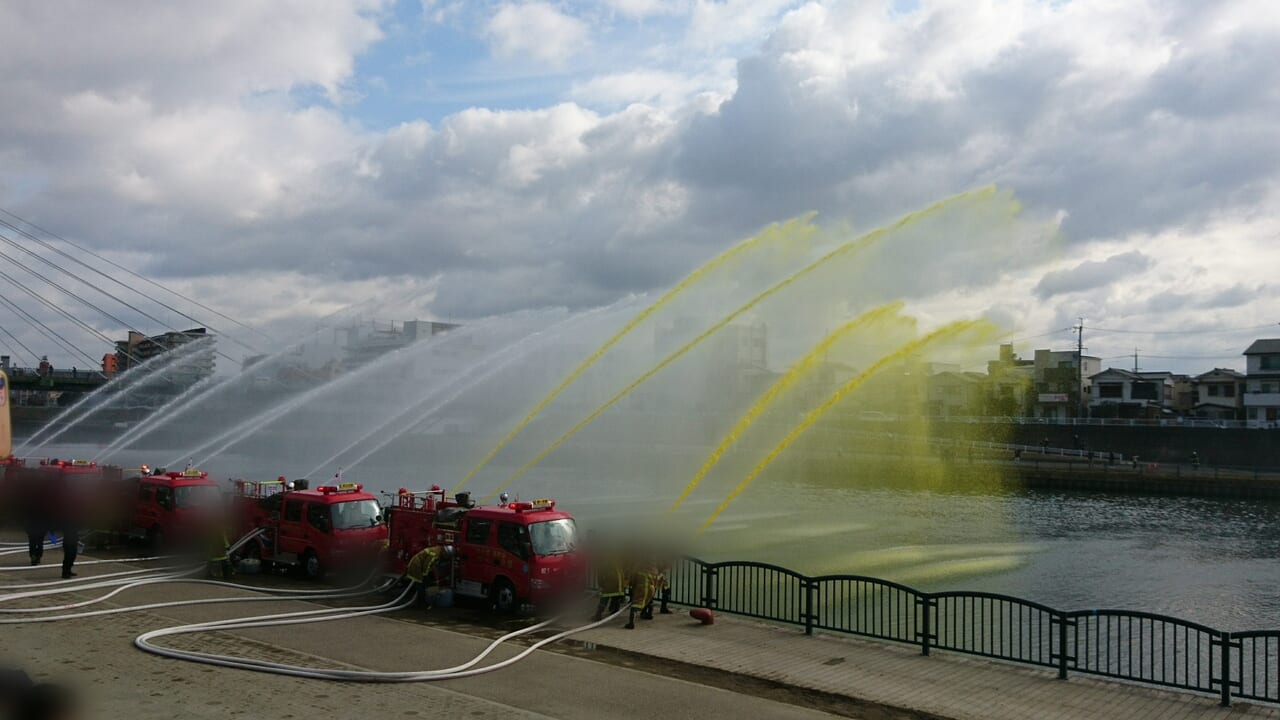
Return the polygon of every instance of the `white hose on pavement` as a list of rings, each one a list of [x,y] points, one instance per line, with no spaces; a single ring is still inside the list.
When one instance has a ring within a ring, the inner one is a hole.
[[[157,556],[111,559],[103,559],[82,561],[77,560],[74,567],[112,563],[119,563],[142,562],[172,559],[178,556],[167,555],[165,556]],[[0,566],[0,572],[30,571],[53,568],[58,570],[59,564],[54,562],[37,565],[7,566]],[[0,584],[0,588],[6,587]]]
[[[245,658],[169,648],[152,644],[153,639],[172,635],[319,622],[376,614],[406,607],[413,602],[405,599],[412,589],[412,585],[396,599],[383,605],[349,609],[331,609],[192,624],[161,629],[142,634],[135,639],[135,645],[145,651],[172,658],[241,669],[315,679],[364,682],[400,682],[433,681],[464,678],[504,668],[518,662],[542,647],[574,634],[598,627],[615,619],[629,609],[624,608],[601,620],[561,632],[537,642],[511,658],[479,669],[473,667],[500,645],[512,638],[537,631],[553,623],[554,619],[507,634],[495,640],[483,651],[470,661],[454,667],[436,670],[401,672],[356,671],[305,667]]]
[[[307,601],[322,599],[339,599],[364,595],[378,592],[388,587],[389,583],[382,586],[352,591],[348,589],[337,589],[322,595],[270,595],[263,597],[202,598],[178,601],[169,601],[68,614],[28,618],[0,619],[0,624],[23,624],[89,618],[169,607],[244,602]],[[104,601],[125,590],[142,585],[166,583],[207,584],[259,591],[264,589],[230,583],[208,580],[166,578],[142,581],[122,587],[102,597],[82,603],[60,606],[6,610],[0,611],[16,613],[57,611],[79,607]]]
[[[174,571],[184,566],[168,566],[166,567],[141,569],[51,581],[0,586],[6,590],[19,590],[31,588],[42,588],[44,589],[18,593],[0,593],[0,602],[49,595],[54,595],[125,584],[137,580],[139,575],[153,574],[159,577],[167,571]],[[196,570],[192,569],[183,574],[188,574]]]

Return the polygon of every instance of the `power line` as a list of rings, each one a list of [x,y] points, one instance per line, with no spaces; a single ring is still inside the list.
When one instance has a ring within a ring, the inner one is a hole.
[[[116,347],[116,343],[104,334],[81,320],[6,273],[0,270],[0,277],[6,280],[11,284],[25,292],[33,298],[103,341],[112,347]],[[139,362],[137,358],[125,351],[121,350],[132,362]]]
[[[88,360],[91,367],[98,362],[91,357],[46,324],[23,309],[0,293],[0,302],[4,303],[17,313],[33,327],[47,338],[56,344],[60,344],[63,348],[69,350],[72,355],[78,355]]]
[[[2,332],[10,338],[15,343],[24,350],[32,361],[33,365],[38,364],[38,356],[15,335],[0,325],[0,332]],[[12,353],[17,356],[16,352]]]
[[[1224,328],[1212,330],[1142,330],[1101,328],[1089,326],[1088,329],[1095,332],[1149,335],[1208,335],[1250,331],[1280,327],[1280,323],[1269,323],[1267,324],[1247,327],[1229,328]]]
[[[59,265],[28,249],[0,232],[0,240],[19,250],[25,254],[95,290],[122,305],[150,320],[172,330],[177,331],[177,329],[160,319],[122,299],[88,282],[81,277]],[[30,272],[36,274],[24,265],[11,261]]]
[[[234,324],[267,340],[274,340],[269,335],[220,312],[147,277],[131,270],[92,251],[6,209],[0,207],[0,213],[14,219],[87,254],[111,266]],[[57,248],[48,242],[22,230],[0,218],[0,223],[21,233],[26,237],[94,272],[124,287],[128,287],[117,279]],[[201,325],[208,325],[183,312],[154,298],[150,299],[181,316]],[[244,346],[256,353],[261,351],[246,345]],[[230,337],[226,333],[219,333]]]
[[[87,264],[53,245],[39,238],[31,233],[0,218],[0,226],[6,227],[52,251],[84,267],[131,292],[137,293],[143,297],[196,324],[208,327],[216,333],[256,354],[257,349],[228,334],[223,333],[210,325],[181,311],[176,308],[153,297],[141,293],[135,288],[104,272],[99,269]],[[39,258],[42,262],[53,265],[55,268],[123,304],[165,327],[176,332],[179,331],[167,323],[144,312],[97,286],[93,285],[77,275],[16,244],[12,239],[4,238],[9,244],[14,244],[25,252]],[[233,358],[223,355],[229,361],[236,362]],[[1,207],[0,212],[5,212]]]
[[[17,261],[0,251],[0,257],[19,267],[58,290],[96,311],[108,319],[125,328],[138,332],[127,323],[82,297]],[[82,321],[56,304],[41,296],[15,280],[6,273],[0,272],[0,277],[3,277],[27,292],[39,301],[94,334],[110,345],[115,346],[116,342],[95,328]],[[125,353],[132,361],[137,362],[135,357],[126,352]]]
[[[172,326],[114,295],[90,283],[62,267],[23,247],[0,232],[0,240],[13,246],[53,268],[112,299],[130,309],[174,332],[182,332]],[[5,259],[24,270],[84,304],[116,323],[145,337],[146,334],[117,317],[108,313],[100,307],[63,287],[56,282],[0,251],[0,257]],[[235,359],[216,349],[214,353],[235,364]]]

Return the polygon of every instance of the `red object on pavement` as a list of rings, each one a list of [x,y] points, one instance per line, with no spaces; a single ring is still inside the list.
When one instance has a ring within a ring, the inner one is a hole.
[[[689,611],[689,615],[693,618],[700,621],[704,625],[710,625],[714,624],[715,618],[713,613],[710,609],[702,608],[694,608]]]

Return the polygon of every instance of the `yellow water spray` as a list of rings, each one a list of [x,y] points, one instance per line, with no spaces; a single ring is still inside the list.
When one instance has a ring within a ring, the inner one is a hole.
[[[990,322],[982,320],[953,322],[919,339],[905,345],[892,353],[881,358],[864,371],[841,386],[820,405],[807,413],[803,420],[791,430],[777,446],[757,464],[706,520],[699,528],[698,533],[705,531],[714,521],[753,481],[805,431],[849,394],[855,391],[874,375],[887,367],[939,342],[955,338],[967,332],[994,332],[995,328]]]
[[[834,344],[856,331],[896,317],[903,306],[902,302],[893,302],[873,309],[836,329],[792,365],[787,372],[770,386],[743,415],[710,455],[672,506],[670,512],[678,509],[727,450],[766,409],[785,392],[791,388],[803,377],[821,364]]]
[[[590,413],[517,470],[481,501],[487,502],[636,388],[715,333],[765,300],[793,284],[834,259],[854,254],[874,244],[887,235],[912,223],[928,217],[958,202],[982,200],[996,194],[995,186],[987,186],[946,198],[920,210],[905,215],[891,224],[875,229],[856,239],[844,244],[759,294],[672,353]],[[463,482],[474,475],[474,469]]]
[[[464,477],[453,492],[460,490],[556,398],[625,336],[682,292],[716,269],[748,251],[768,243],[783,241],[793,242],[805,239],[812,235],[816,230],[811,223],[814,214],[810,213],[782,223],[773,223],[759,234],[745,240],[701,266],[627,323],[594,352],[581,362],[486,454]]]

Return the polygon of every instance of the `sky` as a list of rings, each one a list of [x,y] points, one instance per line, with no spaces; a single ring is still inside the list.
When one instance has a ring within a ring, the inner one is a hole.
[[[820,223],[867,228],[955,192],[990,183],[1013,189],[1030,215],[1058,218],[1063,239],[1061,253],[1006,284],[963,296],[965,312],[987,314],[1017,331],[1023,349],[1073,346],[1071,326],[1086,317],[1086,346],[1107,365],[1129,367],[1136,347],[1144,369],[1199,372],[1215,366],[1244,367],[1240,353],[1254,337],[1279,336],[1275,272],[1280,265],[1280,16],[1269,1],[907,0],[880,2],[757,0],[315,0],[104,3],[70,0],[0,3],[0,206],[246,322],[272,329],[305,324],[367,296],[406,297],[401,315],[464,321],[530,307],[590,308],[669,286],[704,261],[770,222],[817,210]],[[71,363],[3,306],[0,322],[31,350]],[[108,334],[120,333],[107,318],[84,318]]]

